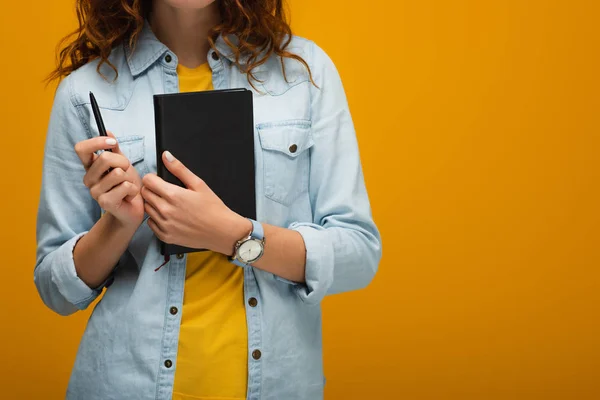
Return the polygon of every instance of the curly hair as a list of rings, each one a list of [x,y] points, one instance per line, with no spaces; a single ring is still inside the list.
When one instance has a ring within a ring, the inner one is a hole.
[[[62,79],[91,60],[100,59],[97,70],[100,75],[100,67],[105,63],[115,71],[115,80],[118,76],[118,71],[108,58],[113,48],[127,41],[131,48],[135,47],[135,43],[151,10],[152,0],[77,0],[76,10],[79,27],[60,41],[57,51],[57,66],[47,78],[48,82],[58,79]],[[286,50],[292,39],[292,33],[287,19],[283,0],[217,0],[222,21],[210,30],[208,39],[211,47],[216,51],[215,41],[221,35],[235,57],[235,64],[240,66],[239,60],[242,56],[246,58],[245,72],[250,83],[258,80],[252,72],[255,68],[265,63],[274,54],[280,57],[283,73],[286,80],[284,58],[294,59],[302,63],[309,73],[310,80],[314,83],[310,68],[303,58]],[[232,34],[238,39],[236,44],[227,38]]]

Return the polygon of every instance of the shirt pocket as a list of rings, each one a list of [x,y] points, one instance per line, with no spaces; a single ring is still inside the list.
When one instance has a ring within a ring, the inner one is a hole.
[[[142,177],[149,172],[145,160],[145,140],[144,136],[136,135],[117,137],[119,143],[119,147],[124,154],[141,177]]]
[[[284,205],[289,206],[302,194],[308,192],[310,165],[310,154],[309,150],[314,144],[311,132],[311,121],[300,120],[296,121],[287,121],[279,123],[269,123],[257,125],[258,134],[262,151],[265,197]]]

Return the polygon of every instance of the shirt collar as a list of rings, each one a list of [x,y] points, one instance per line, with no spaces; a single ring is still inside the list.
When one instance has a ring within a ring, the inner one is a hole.
[[[128,42],[124,43],[125,52],[128,64],[132,74],[135,77],[144,72],[153,64],[167,52],[170,51],[168,47],[157,39],[147,20],[145,20],[142,30],[138,36],[137,40],[133,49],[130,47]],[[235,64],[235,56],[232,50],[224,40],[222,35],[219,35],[215,42],[215,46],[219,54],[231,62]],[[248,56],[241,56],[238,63],[242,66],[247,65]],[[229,39],[232,43],[237,44],[238,40],[235,35],[228,35]],[[255,71],[261,70],[262,65],[255,69]]]

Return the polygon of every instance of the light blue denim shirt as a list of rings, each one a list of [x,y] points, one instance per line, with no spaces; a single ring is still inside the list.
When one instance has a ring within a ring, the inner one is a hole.
[[[306,283],[296,284],[251,266],[244,269],[244,291],[248,330],[248,400],[322,399],[324,387],[322,355],[321,302],[326,295],[364,288],[374,278],[381,256],[380,234],[373,221],[362,170],[354,127],[339,74],[329,57],[312,42],[295,36],[288,49],[304,58],[312,70],[317,87],[313,86],[304,67],[295,60],[285,59],[287,82],[283,75],[280,60],[274,57],[255,72],[260,81],[254,90],[238,68],[222,38],[217,39],[218,54],[208,53],[215,89],[246,87],[254,92],[254,105],[257,220],[297,231],[302,235],[307,249]],[[109,58],[120,72],[117,81],[108,65],[101,66],[109,81],[97,74],[98,61],[90,62],[64,79],[57,88],[46,138],[41,192],[37,221],[37,250],[34,280],[43,302],[55,312],[65,316],[86,308],[105,290],[93,311],[80,344],[67,391],[68,399],[170,399],[177,366],[178,337],[181,313],[170,313],[172,307],[182,310],[186,255],[175,257],[156,273],[154,269],[163,262],[158,240],[146,223],[140,225],[105,286],[90,289],[75,273],[72,251],[77,240],[96,224],[102,211],[83,183],[84,169],[74,150],[75,143],[98,135],[89,101],[89,90],[96,95],[107,128],[115,133],[122,149],[141,176],[157,171],[154,130],[153,94],[178,92],[177,56],[156,38],[147,24],[133,50],[126,45],[115,48]],[[258,360],[251,356],[256,348],[262,353]]]

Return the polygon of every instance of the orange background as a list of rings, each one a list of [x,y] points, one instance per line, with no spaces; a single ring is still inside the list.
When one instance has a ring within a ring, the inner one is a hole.
[[[293,0],[291,4],[295,32],[318,42],[334,59],[344,80],[359,138],[364,169],[375,216],[384,238],[384,256],[378,276],[367,290],[327,298],[324,304],[326,399],[600,399],[600,207],[599,63],[598,2],[590,0],[418,1],[352,2],[340,0]],[[35,228],[43,146],[53,92],[39,83],[53,65],[54,47],[59,38],[74,26],[73,0],[44,2],[3,2],[0,18],[1,61],[2,182],[0,215],[3,275],[0,296],[2,314],[0,375],[3,399],[62,399],[74,357],[89,311],[65,319],[53,314],[41,304],[33,283]]]

